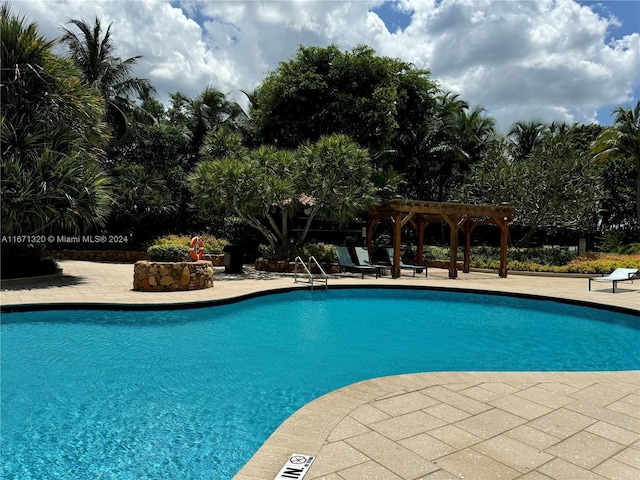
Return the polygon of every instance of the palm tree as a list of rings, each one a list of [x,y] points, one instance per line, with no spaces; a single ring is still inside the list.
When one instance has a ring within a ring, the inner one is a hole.
[[[170,95],[173,105],[169,112],[170,120],[185,124],[190,135],[193,155],[197,154],[203,144],[208,132],[216,130],[220,127],[226,127],[232,130],[236,130],[235,121],[245,115],[242,109],[236,102],[227,100],[226,95],[212,86],[207,86],[197,97],[191,98],[179,92]]]
[[[60,40],[69,48],[73,61],[83,73],[86,81],[100,91],[107,105],[107,118],[116,132],[121,136],[127,131],[129,124],[128,116],[135,107],[129,97],[133,95],[143,98],[155,93],[155,89],[149,80],[132,77],[133,69],[141,56],[135,56],[124,60],[116,56],[116,49],[111,38],[111,23],[103,36],[100,22],[97,17],[92,27],[82,20],[73,20],[69,21],[80,30],[80,36],[66,28],[62,29],[64,33]]]
[[[636,203],[636,221],[640,226],[640,102],[639,100],[634,108],[626,109],[619,105],[613,110],[612,115],[616,116],[612,127],[606,129],[596,140],[593,144],[591,151],[594,159],[603,159],[605,160],[617,155],[624,155],[633,163],[637,176]]]
[[[514,123],[507,136],[511,141],[515,150],[514,156],[516,160],[522,160],[530,157],[536,148],[541,142],[546,128],[545,124],[541,122],[533,120],[534,121],[521,121]]]
[[[463,170],[468,170],[471,164],[475,163],[481,160],[483,154],[495,138],[496,132],[496,123],[495,119],[486,115],[484,107],[477,106],[470,110],[462,110],[458,116],[458,125],[459,137],[463,143],[463,150],[467,153],[468,157],[466,162],[462,164]]]

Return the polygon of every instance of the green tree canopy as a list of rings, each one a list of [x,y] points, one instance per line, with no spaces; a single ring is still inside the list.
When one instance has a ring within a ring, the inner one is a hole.
[[[598,206],[601,193],[597,172],[592,163],[585,143],[580,148],[575,136],[583,133],[576,127],[569,127],[564,124],[553,124],[538,145],[528,157],[515,160],[509,153],[510,147],[506,139],[494,142],[484,161],[474,167],[466,185],[461,192],[463,200],[474,203],[487,203],[496,204],[507,202],[516,209],[515,223],[529,229],[522,242],[526,244],[537,229],[543,229],[550,232],[561,229],[569,229],[591,234],[596,228]]]
[[[2,205],[2,230],[4,235],[31,235],[50,232],[61,232],[69,234],[90,230],[102,224],[108,211],[109,200],[105,186],[105,180],[96,160],[103,142],[108,138],[102,119],[104,112],[103,102],[97,91],[83,82],[81,74],[71,62],[55,55],[52,50],[55,44],[39,34],[37,25],[12,14],[7,3],[0,10],[0,28],[2,44],[2,112],[0,123],[2,158],[1,169],[2,185],[0,201]]]
[[[249,225],[261,232],[271,247],[283,257],[287,257],[291,242],[289,224],[293,215],[303,210],[308,218],[302,233],[294,243],[300,245],[304,242],[312,220],[317,217],[342,222],[350,221],[376,202],[376,189],[371,180],[373,170],[370,164],[368,152],[343,135],[333,135],[320,138],[316,143],[306,143],[296,151],[280,150],[270,146],[264,146],[251,151],[240,147],[223,158],[209,158],[198,165],[191,179],[196,208],[216,210],[236,215]]]
[[[325,48],[315,47],[300,47],[294,58],[279,65],[251,95],[252,102],[250,110],[260,142],[284,148],[295,148],[307,141],[314,142],[324,135],[340,133],[350,136],[360,146],[368,148],[374,155],[388,149],[397,131],[416,114],[422,116],[433,102],[432,95],[436,88],[427,70],[416,69],[409,63],[386,57],[378,57],[371,48],[364,46],[355,47],[351,52],[342,52],[335,44]]]

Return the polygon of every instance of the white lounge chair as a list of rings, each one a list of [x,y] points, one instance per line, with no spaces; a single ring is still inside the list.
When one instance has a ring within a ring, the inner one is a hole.
[[[618,268],[607,276],[599,277],[589,277],[589,290],[591,290],[591,281],[602,282],[613,282],[613,293],[615,293],[617,283],[621,281],[629,281],[633,282],[633,278],[634,279],[640,278],[639,273],[639,269]]]

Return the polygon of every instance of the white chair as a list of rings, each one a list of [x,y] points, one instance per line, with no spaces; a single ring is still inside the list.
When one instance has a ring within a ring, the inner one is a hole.
[[[591,281],[602,282],[613,282],[613,293],[615,293],[617,283],[621,281],[630,281],[633,283],[633,278],[640,278],[638,269],[618,268],[607,276],[599,277],[589,277],[589,292],[591,289]]]

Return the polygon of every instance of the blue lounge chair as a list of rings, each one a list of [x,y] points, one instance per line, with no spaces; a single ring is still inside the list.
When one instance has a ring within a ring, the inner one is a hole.
[[[618,268],[607,276],[599,277],[589,277],[589,291],[591,291],[591,281],[600,282],[613,282],[613,293],[615,293],[617,283],[621,281],[629,281],[633,282],[633,279],[637,279],[640,278],[639,273],[639,269]]]
[[[342,272],[347,272],[345,271],[361,273],[363,279],[365,273],[374,274],[378,279],[378,269],[374,267],[370,266],[366,266],[356,265],[352,260],[349,252],[348,247],[335,247],[339,265]]]
[[[425,276],[428,276],[428,271],[426,265],[405,264],[400,257],[400,269],[411,269],[413,272],[413,277],[415,277],[417,270],[419,274],[424,268],[425,272]],[[390,263],[393,265],[394,248],[387,248],[386,250],[389,258]]]

